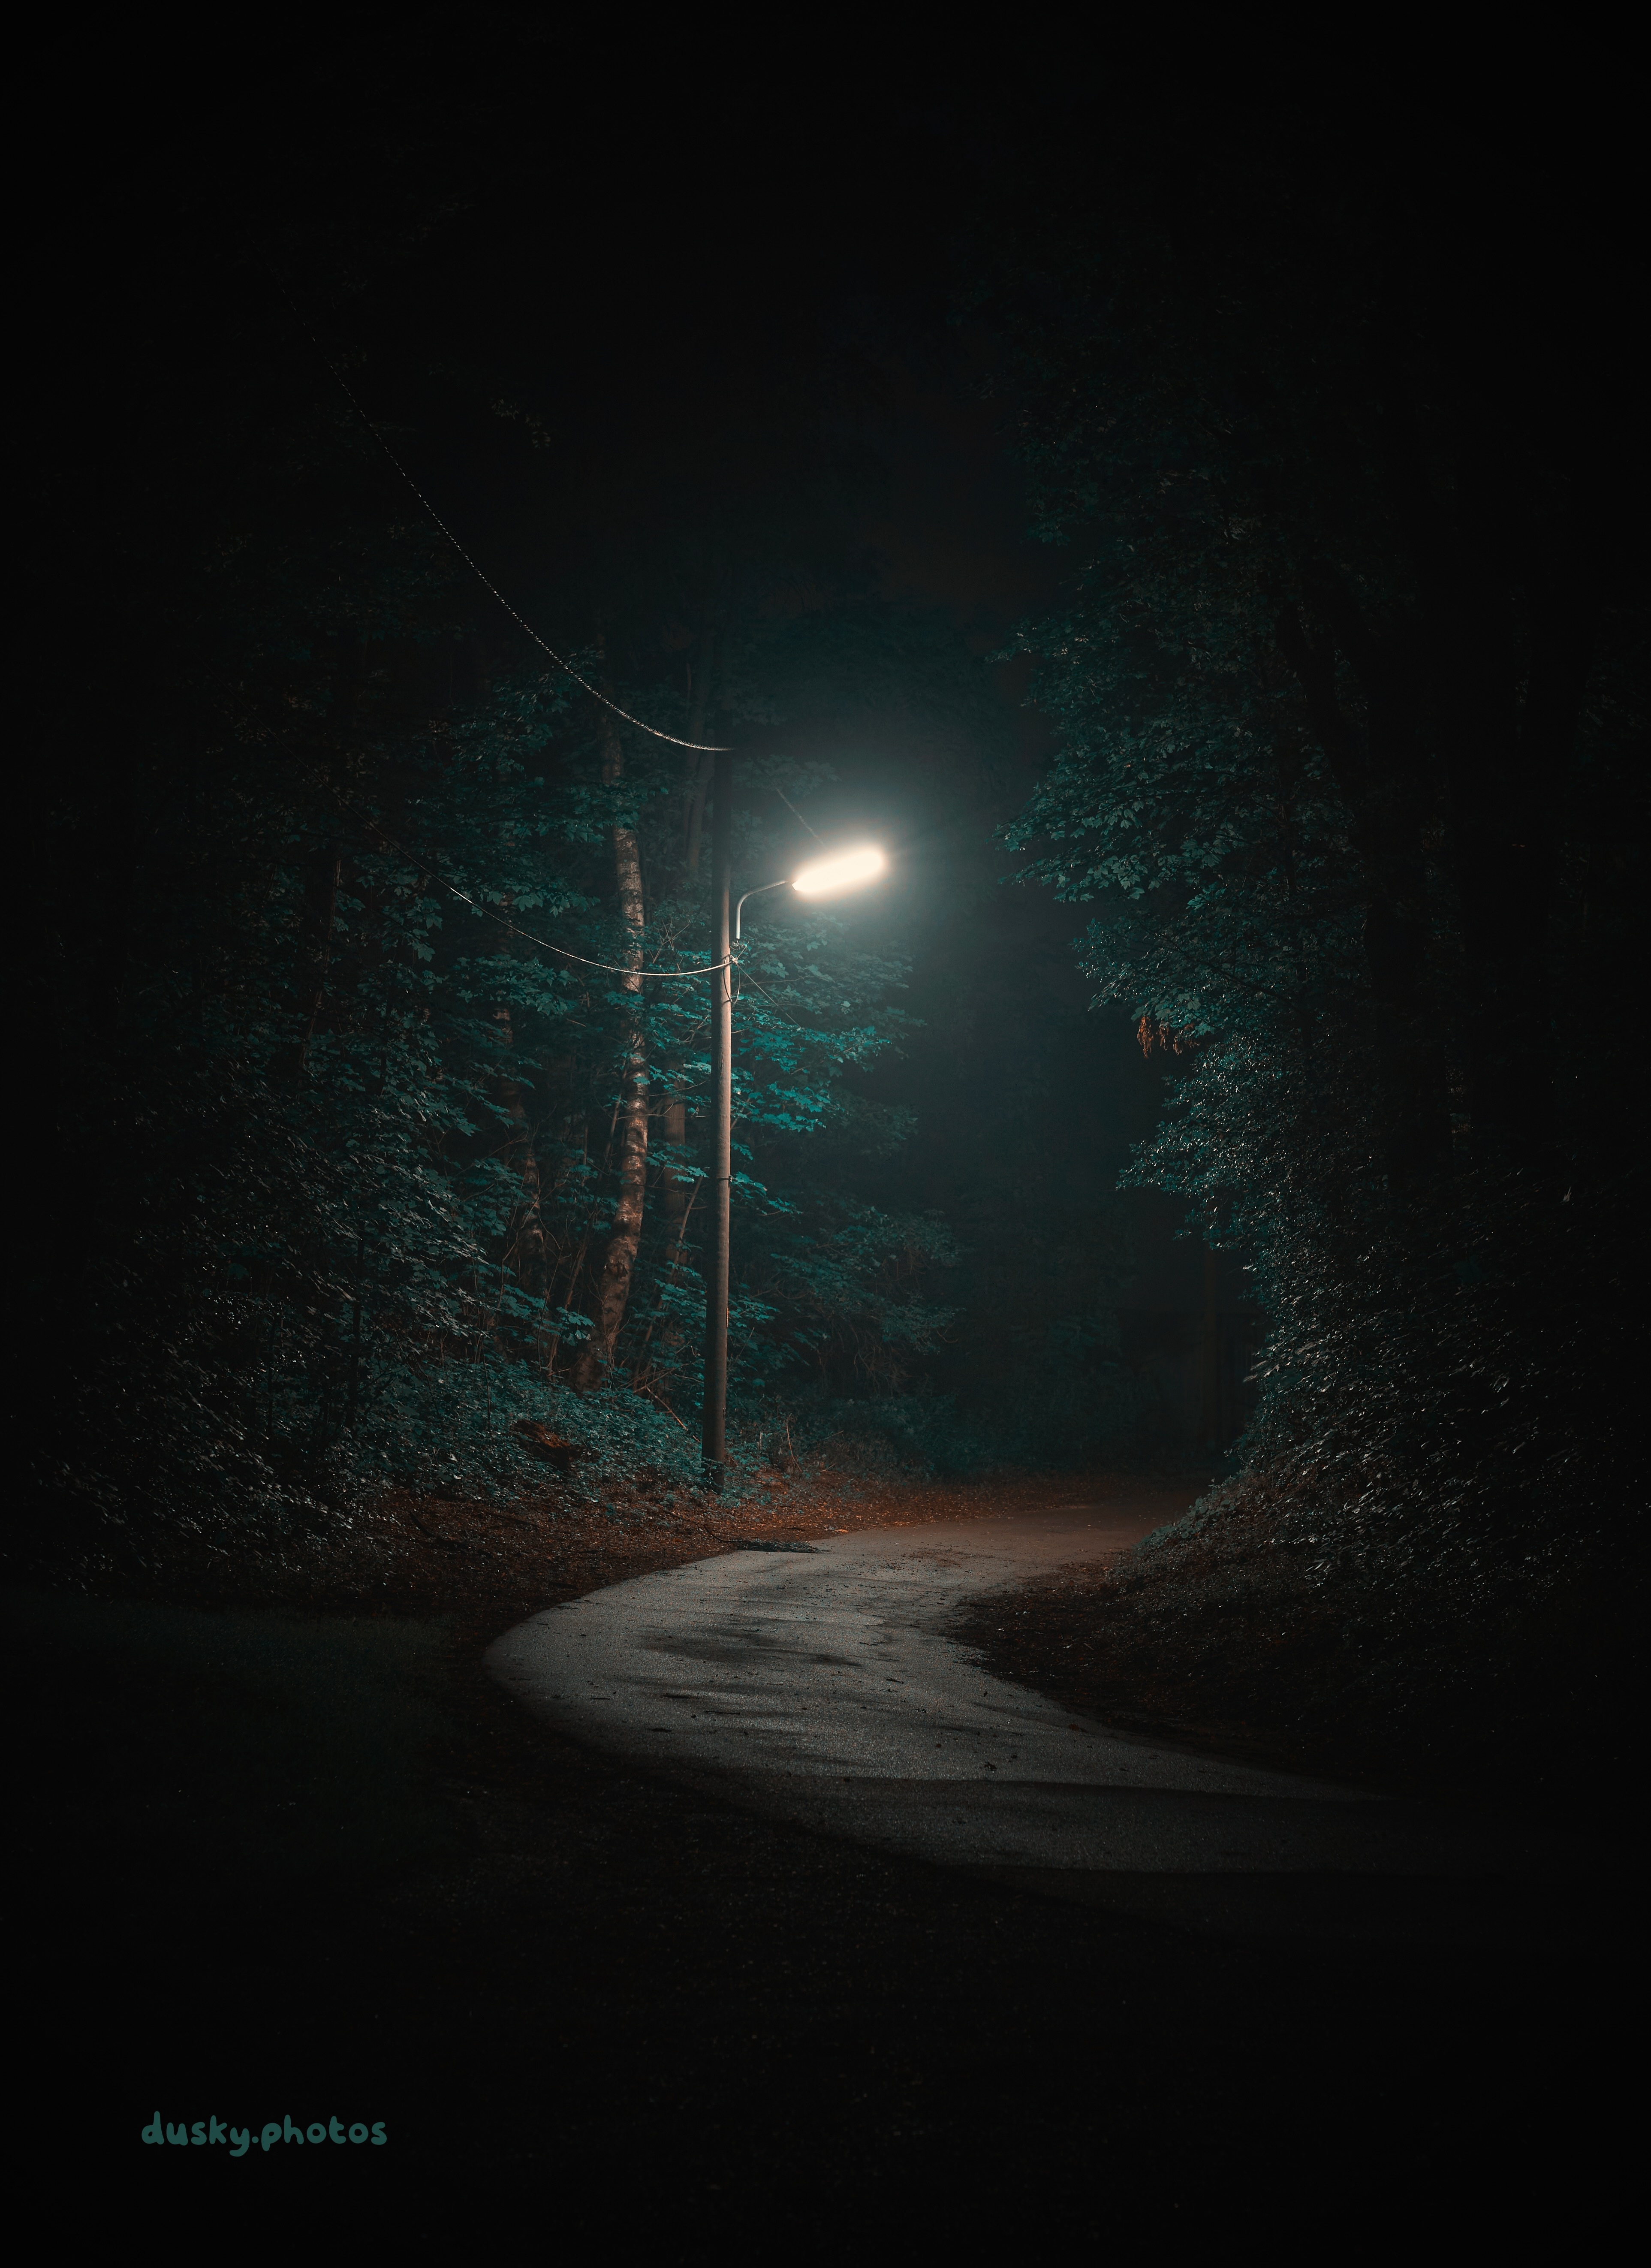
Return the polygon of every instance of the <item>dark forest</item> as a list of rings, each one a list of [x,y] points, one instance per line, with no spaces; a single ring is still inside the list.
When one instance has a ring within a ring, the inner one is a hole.
[[[100,90],[23,234],[28,734],[18,741],[14,1057],[33,1195],[23,1204],[7,1646],[26,1826],[13,1927],[42,1952],[19,2036],[48,2093],[75,2062],[75,2151],[114,2208],[225,2235],[254,2207],[346,2232],[529,2228],[579,2258],[667,2242],[670,2257],[1137,2241],[1257,2242],[1257,2166],[1293,2191],[1297,2245],[1348,2249],[1359,2227],[1467,2242],[1520,2212],[1581,2244],[1621,2176],[1605,2071],[1630,2038],[1619,1787],[1636,1660],[1641,1313],[1635,1074],[1647,699],[1644,406],[1626,119],[1581,93],[1607,59],[1531,54],[1502,85],[1235,60],[1194,81],[1144,54],[883,79],[622,53],[507,10],[316,46],[269,40]],[[852,887],[824,870],[867,844],[882,864]]]

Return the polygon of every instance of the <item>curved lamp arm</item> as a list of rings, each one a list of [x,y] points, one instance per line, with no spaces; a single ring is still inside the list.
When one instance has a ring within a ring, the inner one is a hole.
[[[777,888],[786,887],[792,878],[785,877],[775,882],[756,887],[743,894],[735,904],[733,939],[735,944],[741,941],[741,916],[744,903],[752,896]]]

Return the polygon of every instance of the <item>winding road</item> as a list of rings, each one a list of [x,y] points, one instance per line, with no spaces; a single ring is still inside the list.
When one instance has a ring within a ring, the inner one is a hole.
[[[1126,1550],[1164,1518],[1161,1504],[1125,1500],[937,1525],[852,1532],[805,1545],[755,1545],[630,1580],[541,1614],[498,1639],[487,1656],[492,1675],[566,1736],[809,1829],[1055,1894],[1225,1935],[1516,1938],[1537,1926],[1551,1891],[1594,1868],[1597,1855],[1560,1836],[1451,1808],[1404,1802],[1108,1728],[988,1674],[946,1628],[965,1602],[1073,1564],[1102,1562]]]

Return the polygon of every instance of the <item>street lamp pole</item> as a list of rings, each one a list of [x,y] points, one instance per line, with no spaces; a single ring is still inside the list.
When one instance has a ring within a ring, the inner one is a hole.
[[[711,1218],[705,1267],[705,1326],[702,1430],[702,1466],[704,1483],[719,1492],[725,1474],[732,1160],[732,1037],[733,976],[730,924],[733,759],[730,749],[716,755],[712,782],[712,925],[715,951],[721,966],[715,971],[711,1027]]]
[[[882,872],[887,863],[881,851],[869,845],[815,861],[787,879],[744,893],[731,911],[733,753],[718,752],[712,774],[712,935],[717,954],[711,1022],[711,1214],[704,1275],[706,1300],[702,1427],[702,1475],[705,1484],[719,1492],[725,1481],[730,1268],[733,957],[743,905],[749,897],[788,884],[804,898],[833,895],[859,887]]]

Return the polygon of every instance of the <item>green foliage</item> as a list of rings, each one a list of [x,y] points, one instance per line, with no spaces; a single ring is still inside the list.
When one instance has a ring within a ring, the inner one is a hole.
[[[1374,260],[1357,204],[1341,235],[1264,164],[1227,154],[1152,202],[1140,175],[1092,228],[1037,233],[996,303],[1014,349],[1006,380],[1047,531],[1077,548],[1070,602],[1022,634],[1059,751],[1009,835],[1035,879],[1099,911],[1080,950],[1100,1003],[1125,1008],[1175,1077],[1164,1120],[1129,1177],[1184,1194],[1198,1228],[1247,1252],[1272,1324],[1249,1469],[1294,1507],[1286,1520],[1399,1567],[1453,1567],[1463,1586],[1547,1579],[1558,1506],[1595,1535],[1622,1513],[1625,1472],[1595,1382],[1618,1373],[1612,1232],[1625,1131],[1621,1100],[1573,1075],[1560,1034],[1568,1002],[1618,998],[1633,828],[1624,712],[1610,702],[1629,676],[1623,600],[1578,568],[1581,462],[1592,446],[1567,342],[1466,350],[1416,200],[1397,192]]]
[[[84,921],[43,976],[68,1061],[92,1065],[100,1122],[119,1129],[119,1170],[98,1171],[90,1125],[71,1110],[67,1153],[85,1162],[79,1236],[42,1264],[39,1300],[77,1357],[53,1380],[56,1425],[41,1475],[64,1516],[118,1523],[156,1516],[228,1547],[335,1521],[361,1491],[392,1482],[507,1490],[547,1478],[512,1429],[545,1421],[593,1452],[573,1476],[650,1469],[687,1479],[697,1466],[709,982],[619,981],[632,939],[615,903],[612,829],[636,831],[645,886],[645,967],[695,968],[713,959],[705,875],[689,855],[705,782],[679,749],[622,727],[618,777],[603,715],[556,674],[505,666],[453,618],[475,598],[422,526],[386,515],[362,477],[364,434],[299,396],[260,439],[221,436],[224,478],[203,487],[181,558],[148,595],[163,680],[143,759],[122,777],[124,824],[110,840],[97,793],[68,772],[48,814],[55,911],[77,900],[87,861],[120,925]],[[875,1204],[862,1184],[869,1153],[819,1159],[822,1130],[870,1123],[849,1084],[908,1035],[903,953],[864,946],[830,909],[763,902],[740,967],[735,1070],[737,1255],[731,1330],[735,1394],[823,1362],[890,1384],[947,1325],[934,1287],[955,1257],[940,1223]],[[829,585],[800,624],[770,608],[795,527],[744,530],[750,550],[714,593],[715,618],[678,661],[682,585],[667,526],[654,592],[632,578],[604,644],[577,652],[581,669],[669,731],[750,734],[758,720],[814,712],[879,659],[878,699],[960,678],[959,642]],[[652,1133],[645,1224],[611,1373],[594,1391],[571,1391],[618,1191],[613,1127],[634,1059],[645,1064]],[[735,853],[741,876],[767,880],[794,852],[791,799],[819,792],[826,766],[767,752],[741,760]],[[878,1140],[887,1159],[910,1130],[885,1113]]]

